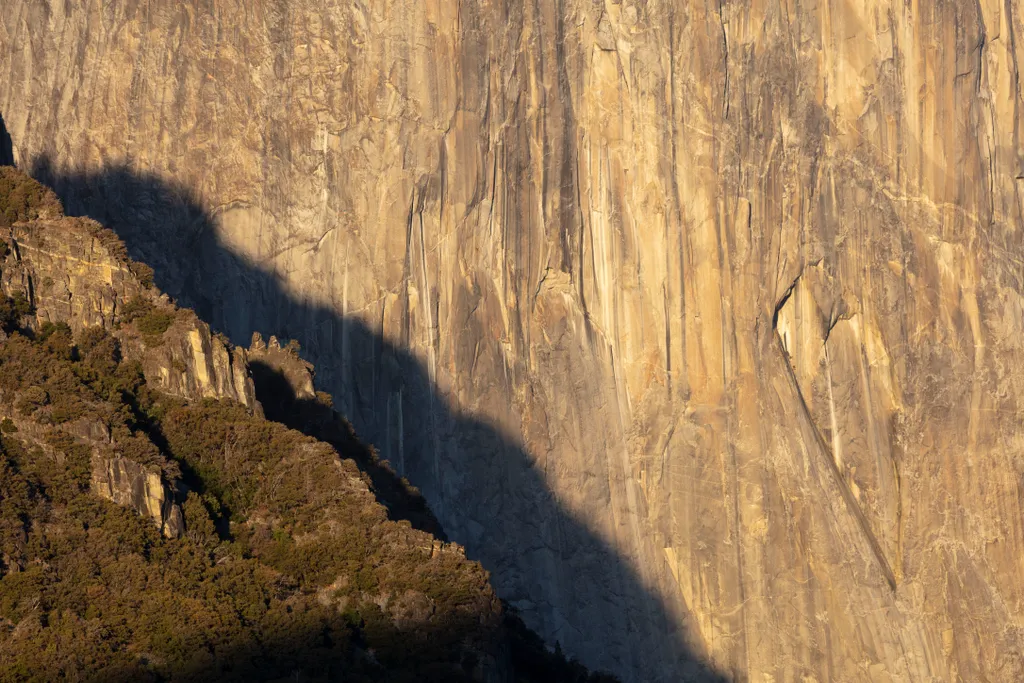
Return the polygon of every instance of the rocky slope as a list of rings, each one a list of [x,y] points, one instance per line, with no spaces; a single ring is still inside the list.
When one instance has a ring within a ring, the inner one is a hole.
[[[252,378],[248,354],[215,335],[187,309],[178,309],[147,281],[152,271],[129,258],[117,237],[90,219],[63,217],[55,197],[15,169],[0,166],[0,327],[0,681],[370,681],[579,682],[607,680],[549,650],[500,604],[481,565],[466,559],[463,548],[412,527],[394,503],[406,496],[415,512],[415,493],[377,461],[319,396],[318,426],[345,435],[328,445],[264,418],[256,389],[277,409],[291,398]],[[252,352],[300,388],[312,369],[274,340]]]
[[[1024,432],[1019,425],[1024,387],[1024,282],[1021,275],[1021,7],[1016,0],[917,2],[890,0],[649,0],[288,2],[131,0],[73,3],[7,0],[0,18],[0,106],[18,163],[53,181],[71,211],[104,218],[155,271],[158,283],[240,344],[255,330],[298,340],[343,414],[424,494],[448,535],[491,570],[498,588],[551,643],[630,680],[676,681],[695,655],[740,680],[1018,680],[1024,677]]]

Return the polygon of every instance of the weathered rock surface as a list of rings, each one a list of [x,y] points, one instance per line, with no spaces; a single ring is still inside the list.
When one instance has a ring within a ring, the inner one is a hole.
[[[143,338],[122,336],[126,358],[139,360],[147,380],[156,388],[191,401],[213,398],[234,400],[258,412],[259,408],[249,372],[245,350],[232,345],[225,339],[211,333],[209,326],[200,320],[189,310],[179,309],[169,330],[163,334],[159,344],[154,345]]]
[[[34,306],[37,324],[65,322],[75,331],[95,325],[113,330],[121,320],[126,306],[134,298],[150,301],[152,305],[173,315],[173,324],[156,339],[146,340],[134,330],[120,331],[122,350],[127,358],[139,361],[147,379],[154,387],[189,400],[208,398],[229,398],[252,408],[257,407],[253,385],[247,369],[245,351],[212,334],[209,327],[188,310],[176,309],[149,285],[142,283],[136,271],[148,268],[130,260],[124,252],[125,247],[112,232],[87,218],[54,217],[54,219],[16,223],[11,229],[6,259],[0,268],[0,284],[5,292],[23,292]]]
[[[1020,59],[1024,12],[1016,0],[920,3],[890,0],[461,2],[398,0],[335,2],[6,1],[0,17],[0,106],[18,162],[54,179],[68,209],[104,218],[157,273],[158,283],[241,344],[256,330],[299,339],[341,412],[427,495],[447,532],[492,570],[497,587],[536,629],[588,664],[637,680],[677,680],[694,654],[736,677],[758,680],[1019,680],[1024,677],[1024,428],[1024,310]]]
[[[2,278],[4,292],[24,292],[34,304],[40,322],[66,322],[76,330],[92,326],[113,327],[120,308],[131,298],[147,292],[130,270],[127,262],[111,253],[108,246],[117,242],[115,234],[107,235],[107,245],[103,244],[104,229],[93,221],[81,218],[57,217],[52,219],[17,224],[12,228]]]
[[[154,520],[164,535],[170,538],[178,538],[184,531],[184,523],[180,507],[174,503],[173,492],[159,472],[123,457],[105,458],[95,454],[92,461],[91,491],[102,497],[134,510],[143,516]]]

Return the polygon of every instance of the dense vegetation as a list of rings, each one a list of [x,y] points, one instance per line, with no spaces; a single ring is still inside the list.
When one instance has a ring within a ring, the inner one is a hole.
[[[583,674],[504,623],[484,570],[455,552],[439,551],[427,535],[386,519],[385,510],[374,501],[353,463],[338,458],[330,447],[225,402],[207,401],[195,406],[149,391],[137,366],[120,360],[116,338],[92,328],[73,339],[67,327],[50,325],[32,339],[14,332],[0,347],[0,411],[6,414],[0,450],[0,660],[5,662],[0,679],[49,681],[103,673],[103,680],[271,679],[302,671],[306,680],[467,680],[488,658],[509,659],[513,642],[531,654],[522,663],[550,676],[561,668],[572,680]],[[73,435],[94,422],[111,435],[120,454],[159,470],[169,481],[179,477],[187,531],[182,539],[163,539],[152,521],[89,493],[90,443]],[[27,424],[34,434],[21,438]]]
[[[330,454],[326,447],[282,426],[254,417],[239,406],[215,402],[192,406],[148,391],[136,367],[119,361],[116,339],[92,329],[73,341],[67,328],[52,326],[32,340],[17,333],[0,346],[0,390],[11,415],[0,458],[0,547],[3,553],[0,592],[0,659],[8,664],[0,675],[5,680],[51,680],[103,671],[105,679],[144,680],[171,676],[251,679],[271,672],[283,677],[300,668],[310,677],[342,674],[353,680],[448,680],[463,676],[466,637],[483,653],[497,616],[484,571],[455,554],[421,552],[406,527],[386,521],[382,509],[365,492],[357,470]],[[162,539],[152,521],[89,494],[90,447],[57,427],[74,421],[99,422],[113,435],[121,453],[159,468],[170,479],[182,469],[192,474],[183,507],[188,530],[183,540]],[[42,444],[21,443],[15,422],[48,426]],[[399,629],[393,616],[399,611],[413,628]],[[173,457],[165,457],[155,443],[162,443]]]
[[[63,210],[60,202],[54,193],[48,188],[12,167],[0,166],[0,228],[5,228],[16,222],[36,219],[43,216],[59,216]]]
[[[0,295],[0,536],[0,681],[338,680],[351,681],[479,681],[498,671],[516,681],[599,681],[545,646],[500,605],[481,566],[405,521],[392,521],[371,490],[375,480],[345,456],[361,457],[368,451],[349,435],[331,432],[333,446],[253,414],[241,405],[211,400],[191,404],[150,389],[139,364],[122,358],[120,338],[139,335],[153,347],[170,328],[173,316],[142,298],[126,303],[118,331],[90,327],[74,333],[65,323],[36,325],[25,294]],[[184,534],[166,539],[152,519],[97,496],[92,487],[98,464],[113,458],[131,460],[166,482],[184,517]],[[35,218],[48,196],[0,168],[0,208],[7,222]],[[30,197],[4,203],[3,191]]]

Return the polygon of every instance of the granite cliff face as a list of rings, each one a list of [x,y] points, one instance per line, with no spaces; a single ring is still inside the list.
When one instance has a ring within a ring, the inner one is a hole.
[[[341,413],[424,493],[449,536],[492,571],[497,588],[543,636],[589,664],[635,680],[679,680],[695,656],[738,680],[1019,680],[1024,677],[1024,428],[1024,306],[1020,57],[1024,12],[1015,0],[916,2],[869,0],[716,2],[654,0],[278,2],[130,0],[76,3],[6,0],[0,20],[0,106],[17,163],[54,183],[69,211],[104,219],[155,272],[158,284],[241,344],[255,331],[299,340]]]

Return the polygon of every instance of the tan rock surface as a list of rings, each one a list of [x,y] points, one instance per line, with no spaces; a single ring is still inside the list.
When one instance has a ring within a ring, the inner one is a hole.
[[[0,16],[0,108],[20,163],[54,179],[68,208],[108,220],[157,272],[158,284],[243,344],[254,330],[298,338],[340,411],[426,494],[449,535],[492,570],[500,593],[522,609],[526,622],[592,667],[612,669],[628,680],[680,680],[684,646],[732,676],[754,680],[1024,680],[1024,428],[1024,310],[1019,69],[1024,12],[1017,2],[852,0],[461,2],[453,0],[60,2],[6,0]]]
[[[178,310],[175,322],[163,336],[159,345],[151,346],[143,339],[121,335],[125,358],[140,361],[147,380],[153,387],[191,401],[207,398],[230,399],[259,411],[245,350],[233,346],[225,339],[211,333],[209,326],[196,318],[190,310]]]
[[[38,322],[66,322],[76,330],[92,326],[112,327],[123,305],[131,298],[145,293],[146,289],[130,271],[126,260],[118,258],[102,240],[103,227],[86,219],[60,217],[55,219],[18,223],[11,229],[2,270],[2,283],[5,292],[22,292],[29,298],[37,312]],[[107,239],[117,239],[112,233],[107,233]]]
[[[153,471],[129,459],[120,457],[106,458],[94,454],[92,461],[91,490],[98,495],[120,505],[133,509],[140,514],[154,520],[165,536],[172,538],[180,537],[184,531],[184,522],[180,507],[173,502],[173,493],[158,471]]]

